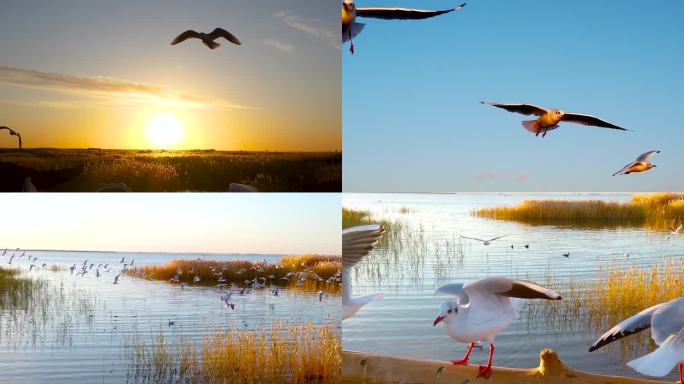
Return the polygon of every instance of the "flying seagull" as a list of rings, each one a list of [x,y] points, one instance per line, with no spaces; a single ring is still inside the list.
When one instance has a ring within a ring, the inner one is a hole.
[[[372,301],[381,299],[385,296],[381,293],[370,294],[360,297],[351,298],[351,268],[353,267],[370,252],[382,236],[384,232],[384,228],[378,224],[358,226],[345,229],[342,234],[343,284],[342,317],[343,320],[348,318],[355,314],[362,306]],[[319,292],[319,301],[322,297]]]
[[[221,28],[215,28],[212,32],[208,34],[201,32],[197,32],[193,30],[188,30],[182,33],[174,39],[171,43],[171,45],[175,45],[184,41],[191,38],[195,38],[199,39],[208,47],[213,50],[217,48],[221,45],[215,42],[216,39],[222,37],[234,44],[238,45],[242,44],[239,39],[229,32]]]
[[[668,302],[656,305],[646,309],[616,325],[599,338],[590,348],[588,352],[592,352],[614,341],[630,335],[638,333],[651,327],[651,337],[659,347],[655,351],[634,360],[629,361],[627,365],[641,374],[657,377],[662,377],[668,374],[675,366],[679,365],[680,379],[682,383],[682,373],[684,357],[684,314],[684,298],[678,298]]]
[[[501,236],[500,236],[485,240],[485,239],[474,238],[472,237],[461,236],[461,238],[478,241],[483,243],[483,245],[487,246],[491,244],[494,241],[501,238],[508,236],[509,235],[503,235]]]
[[[671,235],[679,235],[680,231],[682,230],[683,224],[680,223],[677,227],[668,227],[669,230]]]
[[[487,339],[490,343],[490,352],[487,366],[480,366],[478,376],[489,378],[490,374],[494,351],[494,337],[506,328],[518,316],[517,299],[534,299],[561,300],[561,296],[551,290],[530,282],[503,277],[489,277],[464,284],[449,284],[439,287],[435,293],[446,294],[457,298],[443,302],[440,307],[440,312],[433,323],[433,327],[442,322],[448,335],[457,342],[469,343],[469,347],[463,359],[450,361],[453,364],[468,365],[470,354],[475,345],[476,341]]]
[[[620,175],[626,175],[631,173],[635,173],[644,172],[656,167],[656,165],[650,162],[650,158],[654,155],[661,152],[658,150],[652,150],[641,155],[633,162],[627,165],[619,171],[613,174],[613,176]]]
[[[16,131],[8,127],[4,126],[0,126],[0,130],[8,130],[10,135],[15,136],[17,136],[18,139],[19,149],[22,149],[22,139],[20,134]]]
[[[350,43],[350,52],[354,54],[354,45],[352,39],[358,35],[363,29],[365,24],[356,22],[356,17],[362,17],[389,20],[416,20],[429,18],[459,10],[466,5],[466,2],[452,9],[442,10],[425,10],[402,8],[379,7],[367,8],[356,8],[355,0],[344,0],[342,6],[341,21],[342,19],[342,39],[343,43],[349,41]]]
[[[523,127],[538,137],[540,133],[544,138],[549,131],[557,129],[560,122],[569,122],[588,126],[592,126],[627,131],[627,129],[617,126],[594,116],[576,113],[570,113],[555,109],[546,109],[530,104],[505,104],[481,102],[483,104],[492,106],[504,109],[510,112],[519,113],[525,115],[531,115],[540,116],[535,120],[522,121]]]

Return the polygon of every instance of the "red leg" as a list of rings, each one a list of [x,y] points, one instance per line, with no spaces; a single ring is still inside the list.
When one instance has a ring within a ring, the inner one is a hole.
[[[474,348],[475,343],[471,342],[463,359],[459,360],[453,360],[450,362],[454,365],[465,365],[467,366],[469,361],[469,357],[473,348]]]
[[[479,366],[479,373],[477,377],[484,377],[488,379],[490,378],[491,372],[492,360],[493,362],[494,347],[493,343],[490,343],[490,353],[487,366]]]
[[[545,130],[542,136],[543,139],[547,134],[549,132],[546,130]]]
[[[683,365],[680,361],[679,366],[679,373],[680,379],[678,383],[676,384],[684,384],[684,382],[682,378],[683,369]]]

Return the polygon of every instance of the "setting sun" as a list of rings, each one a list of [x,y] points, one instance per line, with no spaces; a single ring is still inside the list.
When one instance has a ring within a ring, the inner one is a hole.
[[[146,124],[146,134],[151,146],[161,149],[170,149],[177,148],[185,139],[185,128],[183,122],[171,113],[163,113],[152,117]]]

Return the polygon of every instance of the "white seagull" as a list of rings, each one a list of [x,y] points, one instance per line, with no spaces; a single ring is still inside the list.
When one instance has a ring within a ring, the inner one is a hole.
[[[675,227],[668,227],[671,235],[679,235],[681,230],[683,226],[680,222],[679,226]]]
[[[633,334],[638,333],[651,327],[651,337],[659,347],[655,351],[627,363],[629,367],[642,374],[655,377],[663,377],[670,373],[675,366],[679,366],[680,379],[679,383],[682,383],[682,374],[684,358],[684,298],[678,298],[668,302],[656,305],[644,310],[613,327],[603,335],[589,348],[590,353],[614,341]]]
[[[171,45],[175,45],[184,41],[191,38],[195,38],[199,39],[208,47],[212,50],[217,48],[221,45],[215,42],[215,40],[222,37],[234,44],[238,45],[242,44],[239,39],[229,32],[224,29],[220,28],[216,28],[209,34],[201,32],[197,32],[193,30],[188,30],[182,33],[174,39],[171,43]]]
[[[472,237],[461,236],[461,238],[478,241],[483,243],[483,245],[487,246],[491,244],[494,241],[502,238],[507,236],[509,235],[503,235],[501,236],[500,236],[485,240],[485,239],[474,238]]]
[[[656,165],[650,162],[650,158],[654,155],[661,152],[658,150],[652,150],[641,155],[633,162],[629,164],[624,167],[619,171],[613,174],[613,176],[620,175],[627,175],[631,173],[635,173],[644,172],[656,167]]]
[[[450,337],[458,342],[469,343],[468,349],[463,359],[450,361],[453,364],[468,365],[469,358],[476,341],[487,339],[490,343],[490,352],[487,366],[480,366],[478,377],[482,376],[488,378],[491,373],[491,368],[494,351],[494,339],[496,335],[506,328],[518,315],[517,301],[510,298],[561,300],[561,296],[551,290],[530,282],[503,277],[490,277],[464,284],[449,284],[439,287],[436,292],[456,297],[457,301],[451,300],[443,302],[440,307],[440,312],[433,323],[433,327],[442,322],[447,333]]]
[[[354,47],[352,39],[358,35],[363,29],[365,24],[356,22],[356,17],[361,17],[391,20],[416,20],[429,18],[459,10],[466,5],[466,2],[454,8],[445,10],[425,10],[390,7],[356,8],[355,0],[344,0],[342,4],[342,11],[341,15],[342,27],[342,43],[350,41],[350,52],[354,54]]]
[[[342,233],[343,285],[342,312],[342,320],[347,319],[353,315],[364,305],[372,301],[382,299],[384,296],[381,292],[353,298],[351,296],[351,268],[353,267],[372,250],[374,246],[382,236],[384,232],[384,228],[378,224],[372,224],[370,225],[356,226],[345,229]],[[322,295],[319,292],[319,301]]]

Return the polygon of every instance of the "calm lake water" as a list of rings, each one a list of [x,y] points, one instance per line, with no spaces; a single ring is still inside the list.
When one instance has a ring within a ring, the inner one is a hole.
[[[310,321],[318,325],[339,318],[341,302],[338,295],[331,295],[320,303],[315,292],[281,288],[278,296],[272,296],[268,289],[254,291],[244,296],[234,294],[232,300],[236,305],[233,311],[220,301],[220,293],[214,288],[186,286],[182,292],[178,285],[123,276],[117,285],[113,285],[114,277],[121,268],[120,261],[122,257],[128,262],[135,258],[135,266],[163,263],[171,259],[204,257],[223,260],[236,259],[274,263],[279,261],[280,255],[214,255],[32,251],[25,252],[38,258],[38,264],[58,265],[68,267],[75,263],[110,264],[112,271],[96,278],[94,269],[83,277],[73,275],[69,272],[53,272],[47,269],[29,271],[28,258],[14,259],[12,267],[19,265],[27,276],[38,277],[47,281],[51,293],[50,304],[33,311],[0,312],[0,383],[119,383],[127,381],[127,372],[125,346],[136,336],[150,343],[162,330],[168,343],[183,338],[202,342],[207,330],[232,328],[251,330],[270,325],[273,321],[284,320],[294,323]],[[13,251],[8,249],[8,254],[0,258],[0,266],[11,267],[6,263]]]
[[[668,241],[665,233],[636,229],[578,229],[549,226],[538,226],[473,217],[470,213],[477,208],[516,204],[524,199],[541,198],[628,200],[632,195],[579,194],[575,195],[433,194],[344,194],[343,207],[371,211],[375,217],[402,221],[415,236],[409,245],[403,246],[401,250],[377,249],[352,272],[353,295],[384,292],[385,299],[371,303],[343,323],[343,348],[347,349],[421,358],[447,360],[462,358],[466,346],[452,341],[441,326],[433,327],[432,323],[445,296],[433,294],[437,286],[452,282],[464,282],[488,276],[499,275],[515,277],[543,283],[551,277],[554,281],[590,281],[595,278],[598,267],[616,264],[649,268],[655,261],[684,256],[684,236],[674,236]],[[543,321],[529,322],[525,315],[497,337],[494,365],[524,368],[537,367],[541,348],[554,348],[565,363],[577,369],[599,373],[640,377],[624,363],[637,356],[636,352],[617,347],[603,349],[590,354],[586,351],[599,334],[586,329],[567,329],[549,326]],[[492,238],[504,234],[508,236],[488,246],[459,237]],[[483,351],[474,350],[471,362],[486,364],[488,345],[485,341]]]

